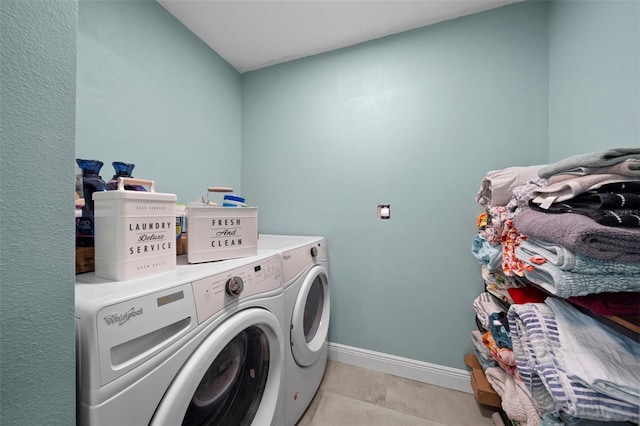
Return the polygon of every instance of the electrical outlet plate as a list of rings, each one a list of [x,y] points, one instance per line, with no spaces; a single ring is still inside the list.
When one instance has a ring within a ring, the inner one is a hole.
[[[390,205],[388,204],[379,204],[377,210],[377,215],[379,219],[390,219]]]

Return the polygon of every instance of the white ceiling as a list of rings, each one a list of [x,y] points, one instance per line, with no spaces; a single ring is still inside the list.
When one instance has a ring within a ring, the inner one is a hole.
[[[162,6],[241,73],[292,60],[325,52],[482,11],[513,3],[521,0],[286,0],[282,1],[262,0],[157,0]]]

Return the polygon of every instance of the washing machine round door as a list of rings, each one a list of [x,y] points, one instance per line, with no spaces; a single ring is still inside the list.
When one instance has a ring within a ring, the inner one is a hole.
[[[223,322],[198,346],[174,379],[154,414],[151,425],[248,425],[253,424],[270,425],[278,415],[284,354],[283,337],[280,324],[274,314],[262,308],[253,308],[239,312]]]
[[[299,291],[293,310],[291,329],[291,348],[293,357],[298,365],[305,367],[314,364],[320,357],[328,338],[330,310],[330,300],[328,274],[327,270],[324,266],[315,265],[306,276]]]

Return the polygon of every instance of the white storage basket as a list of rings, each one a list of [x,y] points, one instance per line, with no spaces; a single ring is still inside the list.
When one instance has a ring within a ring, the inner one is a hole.
[[[187,239],[187,259],[189,263],[197,263],[252,256],[257,254],[258,225],[257,208],[249,207],[235,208],[204,205],[200,206],[187,206],[186,215],[188,224]]]
[[[124,280],[166,271],[176,268],[176,224],[175,207],[177,198],[175,194],[155,192],[154,181],[130,178],[118,178],[118,190],[97,192],[93,193],[94,207],[95,247],[95,274],[99,277],[116,280]],[[124,184],[149,186],[149,192],[125,190]]]

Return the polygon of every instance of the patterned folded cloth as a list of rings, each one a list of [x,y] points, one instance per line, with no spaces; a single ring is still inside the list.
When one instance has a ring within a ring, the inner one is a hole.
[[[525,269],[529,269],[529,265],[520,260],[516,255],[516,251],[522,241],[526,240],[527,237],[521,234],[515,227],[512,219],[510,219],[505,222],[505,230],[502,239],[502,270],[505,275],[522,277],[525,276]]]
[[[484,281],[488,288],[501,289],[515,288],[520,287],[524,287],[528,285],[528,282],[524,278],[516,276],[509,276],[505,275],[503,271],[499,270],[495,271],[490,271],[483,265],[481,268],[481,274]],[[508,306],[504,309],[507,310]]]
[[[604,192],[594,192],[588,191],[562,203],[572,207],[581,207],[587,209],[599,210],[632,209],[640,208],[640,193],[618,191]]]
[[[476,221],[476,226],[481,230],[485,228],[487,224],[488,216],[487,212],[485,211],[477,216]]]
[[[480,234],[493,246],[501,245],[501,241],[504,230],[504,223],[507,218],[507,207],[499,206],[497,207],[493,207],[487,210],[487,222]]]
[[[497,346],[490,331],[488,331],[482,335],[482,339],[483,343],[488,349],[492,355],[493,359],[508,373],[513,376],[516,372],[516,363],[513,350],[509,348],[501,348]]]
[[[512,197],[506,207],[508,212],[508,218],[512,219],[521,210],[529,207],[529,202],[533,197],[532,192],[539,188],[544,187],[549,185],[549,181],[547,179],[537,178],[538,179],[531,180],[524,184],[513,189]]]
[[[509,330],[508,326],[508,322],[506,312],[494,312],[489,316],[489,320],[490,330],[495,342],[498,347],[512,349],[512,344]]]
[[[532,202],[540,205],[544,208],[552,203],[556,203],[566,201],[586,192],[597,189],[606,184],[623,183],[636,183],[640,182],[640,177],[632,177],[610,174],[597,174],[591,175],[580,176],[533,190],[531,195],[533,196]]]
[[[476,316],[482,325],[485,330],[490,330],[490,325],[489,318],[491,314],[498,312],[505,312],[504,308],[497,304],[493,296],[486,292],[484,292],[477,296],[472,305]]]
[[[581,169],[588,168],[596,168],[614,165],[630,159],[640,159],[640,147],[623,148],[610,149],[599,152],[595,152],[573,156],[543,167],[538,172],[539,177],[544,178],[549,178],[556,174],[580,172]]]
[[[555,319],[555,312],[546,304],[529,303],[522,305],[512,305],[508,313],[509,324],[511,332],[517,370],[523,383],[530,391],[533,398],[538,404],[543,414],[549,413],[556,414],[563,412],[574,417],[599,421],[629,421],[637,423],[640,419],[639,403],[630,403],[605,395],[568,376],[566,366],[567,362],[572,362],[574,358],[564,358],[561,349],[565,342],[565,337],[559,329]]]
[[[471,334],[472,342],[474,346],[474,352],[483,370],[485,370],[490,367],[497,367],[498,365],[497,361],[494,360],[492,355],[488,348],[483,344],[482,339],[482,334],[479,330],[474,330]]]
[[[508,289],[504,289],[492,288],[491,286],[487,286],[486,291],[497,298],[499,300],[510,305],[510,304],[514,303],[510,296],[508,292]]]
[[[640,208],[628,209],[601,209],[599,210],[581,207],[575,207],[570,204],[565,202],[561,203],[553,203],[546,210],[534,204],[530,205],[532,209],[541,211],[552,214],[556,214],[571,213],[583,215],[604,226],[629,228],[630,227],[640,227]]]
[[[556,403],[546,383],[546,377],[541,374],[545,371],[544,366],[552,366],[548,371],[554,371],[553,354],[548,351],[550,339],[557,340],[557,332],[555,324],[551,324],[553,317],[552,311],[543,304],[528,303],[523,305],[514,304],[508,311],[509,326],[512,334],[513,351],[519,376],[526,388],[531,392],[533,400],[537,402],[543,414],[556,411]]]
[[[594,390],[611,397],[637,406],[640,401],[640,343],[620,334],[574,308],[568,302],[554,298],[550,298],[545,302],[554,313],[558,330],[562,343],[556,352],[565,360],[572,360],[564,364],[566,373],[570,379],[588,386]]]
[[[640,182],[625,182],[621,183],[606,184],[595,190],[591,190],[560,202],[554,202],[549,205],[542,205],[531,199],[529,206],[533,209],[554,214],[563,213],[574,213],[584,215],[603,225],[609,226],[640,227]]]

